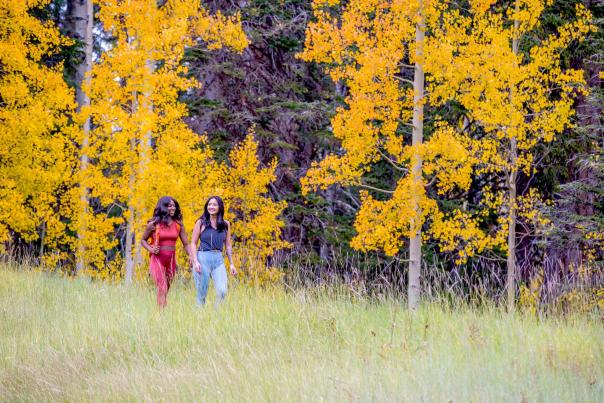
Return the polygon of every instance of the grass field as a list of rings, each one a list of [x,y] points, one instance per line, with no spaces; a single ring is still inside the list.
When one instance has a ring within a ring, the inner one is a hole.
[[[496,308],[472,309],[464,306],[451,310],[437,304],[426,305],[413,315],[398,301],[386,301],[379,303],[316,292],[259,291],[241,287],[231,289],[226,303],[217,310],[211,304],[202,310],[195,307],[193,284],[178,283],[170,292],[167,309],[160,313],[155,309],[153,288],[141,285],[128,288],[81,279],[71,280],[36,272],[20,272],[0,266],[0,401],[42,400],[265,401],[432,401],[441,402],[604,401],[604,326],[599,320],[580,317],[538,319],[520,314],[508,315]]]

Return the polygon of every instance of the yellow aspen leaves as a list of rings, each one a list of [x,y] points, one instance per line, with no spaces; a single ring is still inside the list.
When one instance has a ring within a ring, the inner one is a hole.
[[[275,179],[275,172],[277,161],[273,160],[267,167],[262,167],[257,157],[258,145],[254,139],[254,131],[250,130],[244,141],[236,146],[229,154],[229,165],[221,167],[225,175],[220,177],[220,183],[223,188],[217,192],[225,199],[227,218],[233,222],[233,234],[239,243],[238,248],[242,253],[250,253],[245,251],[256,251],[262,260],[277,250],[290,247],[289,243],[280,239],[281,231],[285,224],[280,217],[286,205],[285,201],[272,201],[267,195],[270,185]]]
[[[525,52],[514,48],[514,38],[517,44],[537,26],[540,15],[547,2],[528,0],[517,2],[505,12],[488,11],[464,16],[459,13],[448,13],[435,38],[431,38],[426,60],[429,85],[428,89],[435,104],[444,104],[453,100],[460,103],[478,136],[472,141],[475,159],[474,170],[476,175],[488,175],[505,183],[511,172],[523,172],[528,176],[533,175],[534,151],[536,145],[552,141],[554,137],[572,124],[574,96],[583,91],[583,71],[561,68],[559,51],[584,38],[593,29],[588,12],[580,4],[576,9],[576,20],[560,27],[558,32],[540,41],[532,40]],[[485,208],[498,217],[518,208],[518,217],[539,233],[545,224],[535,207],[538,198],[533,190],[514,199],[507,195],[507,186],[500,186],[496,189],[486,186],[481,193],[482,205],[477,208]],[[497,228],[492,230],[495,239],[500,239],[502,233],[507,231],[508,220],[500,220]],[[488,213],[478,213],[484,217]]]
[[[212,152],[204,138],[191,131],[182,120],[187,112],[185,105],[178,102],[178,93],[199,84],[186,76],[187,68],[181,63],[186,46],[193,46],[201,38],[211,50],[226,46],[240,53],[247,45],[248,40],[242,30],[238,16],[211,15],[194,0],[170,0],[160,6],[153,0],[133,0],[126,3],[114,0],[100,1],[99,19],[116,40],[112,47],[102,54],[101,59],[92,69],[91,84],[86,90],[91,99],[91,106],[82,112],[87,116],[91,116],[93,124],[90,139],[90,148],[82,151],[94,156],[86,172],[81,172],[84,185],[90,189],[91,203],[100,206],[86,218],[88,227],[86,238],[96,240],[96,244],[87,243],[87,258],[101,273],[105,271],[103,261],[108,251],[117,244],[113,234],[120,228],[132,228],[134,239],[129,256],[135,256],[145,223],[151,216],[156,202],[162,195],[169,195],[178,200],[183,211],[185,228],[190,229],[203,208],[206,199],[216,187],[230,188],[227,168],[214,162]],[[249,232],[266,241],[268,234],[254,226]],[[272,234],[278,234],[280,226],[274,226]],[[257,190],[263,189],[259,184],[253,183]],[[245,200],[251,195],[245,194],[241,196]],[[249,166],[249,158],[243,165]],[[245,230],[244,238],[250,235]]]
[[[74,95],[63,80],[61,63],[50,67],[44,65],[42,59],[55,53],[67,42],[52,24],[42,22],[30,14],[31,10],[48,4],[49,0],[8,0],[0,3],[0,135],[0,244],[10,240],[11,233],[26,241],[40,240],[42,250],[55,250],[56,259],[65,259],[65,254],[58,252],[59,246],[63,246],[68,235],[64,217],[70,212],[62,190],[69,187],[72,180],[71,175],[75,162],[72,143],[73,133],[69,117],[75,106]]]
[[[276,161],[263,168],[257,157],[257,145],[251,132],[230,154],[230,164],[216,162],[205,137],[192,132],[183,121],[188,108],[178,101],[179,93],[199,85],[188,73],[186,64],[182,64],[185,48],[203,43],[209,49],[229,48],[241,53],[250,43],[242,29],[239,16],[212,15],[195,0],[169,0],[160,4],[154,0],[98,0],[99,12],[96,16],[113,40],[108,43],[93,67],[84,89],[92,102],[76,115],[74,95],[63,80],[61,64],[48,68],[41,61],[69,42],[54,27],[30,15],[32,9],[47,6],[50,0],[4,1],[0,7],[0,99],[0,243],[9,240],[12,233],[26,241],[39,240],[50,252],[48,262],[74,260],[72,251],[77,250],[75,231],[85,227],[82,240],[86,273],[101,279],[121,277],[125,259],[140,259],[140,235],[159,197],[169,194],[179,201],[185,217],[185,228],[190,230],[209,196],[218,194],[224,197],[236,240],[242,248],[255,248],[262,259],[289,244],[280,239],[283,222],[279,217],[286,202],[273,202],[267,195],[269,185],[275,178]],[[79,213],[80,190],[77,183],[88,189],[90,205],[85,216]],[[88,145],[79,150],[74,145],[82,143],[83,134],[78,127],[88,118],[92,119]],[[89,162],[84,170],[78,170],[78,152],[87,155]],[[280,277],[273,269],[269,277]]]
[[[561,27],[558,33],[529,47],[526,53],[513,48],[523,36],[536,28],[547,1],[520,0],[503,9],[490,0],[470,1],[470,11],[460,9],[455,2],[423,2],[426,36],[422,59],[415,61],[414,41],[418,2],[355,0],[343,3],[318,0],[313,3],[314,21],[309,24],[304,51],[298,56],[305,60],[321,63],[332,79],[345,85],[349,94],[332,121],[333,134],[341,143],[341,151],[330,155],[311,167],[302,181],[304,192],[337,184],[363,187],[364,179],[377,161],[388,162],[400,177],[379,201],[366,191],[361,192],[361,206],[354,224],[358,234],[352,241],[352,246],[361,250],[382,250],[391,255],[397,254],[415,228],[426,226],[426,234],[438,241],[443,251],[457,251],[459,264],[482,250],[504,247],[508,224],[505,214],[516,201],[508,200],[500,193],[503,189],[486,186],[491,178],[507,175],[512,170],[532,173],[534,157],[532,151],[538,143],[547,142],[571,124],[573,98],[582,82],[581,72],[560,67],[559,52],[591,31],[589,12],[577,5],[577,20]],[[422,65],[426,75],[427,95],[424,102],[429,107],[440,107],[453,102],[462,107],[463,115],[459,122],[437,122],[431,133],[417,149],[408,145],[413,101],[409,70],[416,61]],[[463,195],[479,177],[486,182],[474,206],[442,209],[438,200],[429,199],[428,186],[443,200],[453,193]],[[413,154],[423,159],[423,184],[412,186],[410,176]],[[411,195],[418,196],[422,209],[421,222],[414,222],[414,211],[410,206]],[[511,157],[509,145],[512,140],[517,143],[518,154]],[[496,227],[486,223],[487,218],[494,215]],[[523,217],[534,219],[523,207]]]
[[[438,194],[444,195],[454,190],[466,191],[470,186],[476,162],[473,142],[467,135],[442,122],[424,143],[415,147],[408,145],[413,107],[413,90],[405,72],[415,61],[415,34],[419,2],[357,0],[348,2],[335,13],[330,7],[334,4],[318,1],[314,3],[316,21],[308,25],[305,49],[300,55],[301,59],[323,63],[334,81],[340,81],[346,85],[349,93],[344,107],[339,108],[332,122],[333,135],[341,141],[342,152],[330,155],[318,163],[314,164],[301,181],[305,192],[337,183],[346,186],[363,186],[363,179],[377,161],[387,161],[400,176],[387,198],[378,200],[366,191],[361,191],[361,206],[355,221],[356,236],[351,243],[354,248],[365,251],[379,249],[390,255],[395,255],[404,247],[406,240],[425,224],[436,220],[440,226],[444,219],[436,200],[430,198],[426,189],[429,183],[435,184]],[[443,3],[428,1],[423,4],[423,14],[430,29],[439,22]],[[411,175],[414,154],[423,159],[423,178],[415,182]],[[421,214],[417,222],[415,202],[421,207]],[[444,229],[431,232],[436,237],[443,235]],[[479,236],[473,233],[459,235],[467,238]],[[427,68],[430,64],[425,60],[416,60]],[[428,55],[431,51],[429,46],[423,51]],[[474,220],[466,214],[465,221]],[[479,225],[472,221],[473,229]]]

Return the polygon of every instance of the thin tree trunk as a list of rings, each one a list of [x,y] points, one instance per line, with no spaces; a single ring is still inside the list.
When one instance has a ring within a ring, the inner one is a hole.
[[[125,252],[126,270],[126,284],[129,285],[132,283],[134,267],[133,253],[134,223],[134,208],[131,204],[128,208],[128,212],[126,232]],[[131,172],[131,183],[133,180],[134,174]]]
[[[328,230],[328,226],[323,221],[319,220],[323,235],[319,240],[320,244],[319,249],[319,255],[322,261],[326,261],[334,256],[333,245],[328,240],[326,234]],[[334,204],[334,200],[336,200],[336,192],[333,186],[322,192],[326,202],[326,212],[329,220],[333,219],[335,213]],[[340,81],[335,82],[335,93],[337,97],[344,99],[346,95],[346,86]],[[321,158],[325,158],[323,154]]]
[[[145,173],[149,167],[151,152],[152,131],[146,131],[143,136],[139,145],[139,152],[140,152],[137,177],[140,179],[145,177]],[[153,104],[151,98],[154,89],[150,89],[143,94],[142,107],[152,113],[153,111]],[[137,228],[141,227],[148,212],[143,203],[136,213],[135,221]],[[135,266],[138,266],[142,264],[142,248],[140,244],[140,240],[136,240],[136,230],[134,230],[135,238],[134,249],[135,247]],[[153,60],[149,59],[146,63],[146,67],[149,74],[153,75],[155,69]]]
[[[507,282],[506,286],[507,296],[507,307],[508,311],[514,311],[516,290],[516,227],[517,213],[516,205],[517,191],[516,187],[517,171],[517,139],[513,136],[510,140],[510,160],[511,166],[508,178],[508,201],[509,205],[508,216],[508,222],[509,226],[508,231],[507,260]],[[517,56],[519,49],[519,37],[518,33],[519,27],[519,20],[514,20],[514,35],[512,45],[513,54]],[[519,9],[518,1],[516,1],[515,8],[515,12],[518,13]],[[510,88],[510,102],[513,98],[513,88]]]
[[[423,9],[423,1],[419,0],[419,15],[420,19],[416,26],[416,36],[415,40],[416,48],[416,56],[414,76],[414,102],[413,119],[412,144],[414,148],[420,145],[423,140],[423,111],[424,85],[423,52],[425,31]],[[412,197],[415,211],[415,217],[411,224],[411,227],[415,235],[410,238],[409,255],[408,303],[409,309],[416,309],[419,304],[420,293],[421,253],[421,210],[419,196],[416,192]],[[414,153],[413,158],[412,177],[415,187],[422,186],[422,161],[421,157],[418,153]]]
[[[39,252],[40,262],[42,262],[42,258],[44,254],[44,245],[46,233],[46,221],[43,221],[41,226],[40,243],[40,247]]]
[[[514,310],[516,289],[516,198],[517,194],[516,187],[517,170],[516,166],[517,154],[517,149],[516,138],[511,138],[511,161],[512,167],[508,177],[508,183],[509,215],[508,220],[509,224],[508,233],[507,258],[507,305],[508,311]]]
[[[92,67],[92,52],[93,42],[92,33],[94,20],[92,0],[71,0],[68,5],[67,23],[70,36],[83,44],[83,58],[80,64],[76,66],[75,80],[77,109],[79,113],[83,107],[90,105],[90,99],[82,88],[89,83],[90,78],[89,74]],[[85,255],[86,251],[85,244],[85,234],[87,230],[87,224],[86,220],[88,209],[88,190],[84,182],[85,174],[89,161],[87,150],[89,145],[90,119],[84,121],[82,129],[83,135],[80,156],[80,197],[79,216],[77,234],[77,249],[76,272],[80,272],[86,265]]]
[[[129,186],[127,202],[128,207],[126,233],[126,238],[124,255],[126,268],[125,281],[128,286],[132,283],[134,270],[134,256],[133,251],[134,231],[136,227],[137,210],[135,207],[135,188],[137,180],[137,176],[139,167],[132,159],[129,165]],[[137,133],[132,133],[130,139],[130,148],[133,156],[137,154]],[[131,115],[135,114],[138,109],[138,94],[135,90],[132,95]]]
[[[135,210],[133,202],[133,197],[129,197],[128,204],[128,210],[126,232],[125,249],[124,253],[125,257],[126,272],[125,281],[128,286],[132,283],[134,269],[133,246],[135,222]],[[129,178],[129,191],[132,196],[136,180],[136,176],[134,166],[134,164],[131,164]],[[132,152],[136,152],[136,140],[134,136],[130,140],[130,144]]]
[[[328,225],[326,225],[322,222],[320,222],[322,229],[324,235],[320,241],[321,243],[319,252],[321,260],[326,261],[333,257],[333,253],[332,246],[327,239],[327,231],[329,230]],[[334,208],[335,190],[333,186],[324,192],[324,196],[327,204],[326,208],[326,212],[328,216],[328,220],[331,220],[334,215]]]

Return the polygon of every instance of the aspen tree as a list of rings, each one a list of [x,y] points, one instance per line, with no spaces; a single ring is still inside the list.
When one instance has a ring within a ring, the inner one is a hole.
[[[90,105],[90,100],[83,88],[85,82],[89,84],[92,60],[93,36],[92,32],[94,23],[93,0],[69,0],[68,5],[68,30],[71,37],[79,43],[81,52],[80,61],[76,66],[75,79],[76,100],[77,104],[76,112],[80,112],[84,108]],[[83,179],[87,173],[89,157],[86,151],[89,143],[90,121],[89,117],[85,117],[81,125],[82,137],[81,142],[80,163],[78,175],[78,180],[80,192],[79,197],[79,215],[77,219],[77,233],[76,271],[80,272],[85,266],[84,235],[86,231],[86,219],[89,201],[88,196],[88,191],[83,184]]]
[[[589,23],[591,16],[581,5],[576,6],[577,19],[560,27],[557,34],[542,39],[530,34],[538,27],[540,15],[549,2],[540,0],[517,0],[507,3],[507,8],[491,0],[472,0],[470,13],[453,11],[445,15],[436,40],[429,42],[432,51],[427,62],[431,75],[429,88],[436,104],[455,100],[463,107],[476,135],[476,174],[491,177],[493,182],[481,192],[486,215],[490,211],[500,217],[498,226],[499,238],[506,237],[507,271],[506,289],[508,309],[513,309],[516,291],[516,229],[519,215],[526,221],[544,224],[534,206],[540,197],[533,189],[522,195],[517,192],[517,179],[520,171],[529,177],[534,173],[535,148],[538,144],[551,142],[554,137],[572,124],[574,96],[583,90],[583,73],[579,70],[561,68],[560,52],[572,43],[583,39],[594,27]],[[525,49],[521,49],[521,40],[531,35]]]
[[[91,83],[87,90],[91,98],[91,106],[86,110],[93,122],[88,153],[97,157],[90,164],[86,179],[95,203],[102,205],[110,218],[120,225],[124,234],[123,252],[126,266],[126,282],[131,281],[138,245],[137,230],[142,229],[158,198],[165,194],[172,195],[188,209],[202,202],[194,199],[193,189],[199,188],[205,177],[212,175],[211,152],[203,140],[187,127],[182,120],[186,113],[186,107],[178,101],[178,93],[198,85],[191,79],[186,77],[187,68],[182,63],[185,47],[194,45],[200,37],[211,50],[226,46],[241,52],[248,44],[237,17],[226,17],[220,14],[211,15],[194,0],[170,0],[159,6],[155,0],[135,0],[129,1],[108,0],[100,2],[99,18],[105,28],[116,39],[113,47],[103,54],[100,61],[92,69]],[[96,263],[111,244],[96,246]],[[87,221],[108,222],[108,218],[100,214],[95,214]],[[112,227],[106,226],[105,240],[115,231]],[[89,232],[87,236],[88,240],[100,237]]]
[[[47,250],[56,250],[66,242],[67,228],[63,218],[70,213],[62,190],[70,185],[75,161],[72,157],[74,153],[71,146],[73,133],[68,117],[74,110],[73,94],[63,80],[61,63],[50,67],[44,64],[45,59],[54,55],[68,42],[51,22],[42,22],[31,14],[32,10],[48,6],[49,0],[8,0],[0,3],[0,219],[0,242],[4,243],[17,236],[28,243],[39,239],[41,256]],[[67,257],[64,253],[56,253],[53,258],[62,259]]]
[[[409,262],[408,303],[413,310],[419,304],[422,228],[429,220],[434,224],[453,219],[440,213],[437,202],[429,197],[425,187],[435,182],[439,195],[455,188],[468,189],[472,164],[470,140],[443,122],[439,123],[429,139],[424,139],[424,109],[429,100],[424,94],[425,78],[426,36],[439,19],[444,3],[426,0],[409,2],[398,1],[355,0],[344,3],[333,0],[318,0],[313,3],[315,21],[308,25],[305,49],[299,57],[324,64],[334,82],[343,82],[349,89],[349,95],[332,120],[333,133],[342,143],[342,153],[329,155],[322,161],[313,165],[302,182],[305,193],[315,188],[325,188],[336,183],[360,188],[362,204],[355,221],[356,236],[351,243],[354,248],[365,251],[382,250],[389,255],[397,255],[409,241]],[[363,180],[375,164],[380,161],[388,163],[392,168],[396,183],[393,189],[379,189]],[[459,236],[470,236],[485,244],[485,235],[479,230],[470,234],[459,232]],[[433,231],[424,236],[438,235],[447,243],[449,234]],[[473,225],[475,218],[465,217],[466,224],[457,224],[460,229]],[[383,194],[382,200],[375,199],[370,192]],[[468,250],[460,259],[465,259],[473,250],[474,244]],[[405,71],[413,70],[413,80]]]

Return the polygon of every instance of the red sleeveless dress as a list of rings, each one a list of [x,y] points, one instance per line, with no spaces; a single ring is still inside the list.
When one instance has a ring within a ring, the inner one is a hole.
[[[161,248],[157,255],[151,253],[150,262],[150,273],[156,283],[159,291],[167,292],[174,277],[176,270],[176,250],[166,250]],[[158,234],[158,246],[171,246],[175,247],[179,234],[179,225],[174,221],[169,225],[159,223]]]

